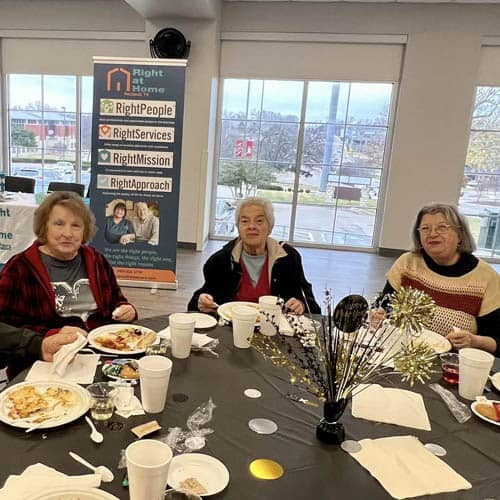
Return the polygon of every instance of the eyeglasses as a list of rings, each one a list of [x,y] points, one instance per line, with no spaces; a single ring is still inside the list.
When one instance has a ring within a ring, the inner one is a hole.
[[[434,229],[436,233],[440,235],[444,234],[448,232],[450,228],[454,228],[455,227],[449,224],[441,223],[440,224],[434,225],[425,225],[418,228],[416,229],[421,233],[419,234],[427,235],[431,234]]]

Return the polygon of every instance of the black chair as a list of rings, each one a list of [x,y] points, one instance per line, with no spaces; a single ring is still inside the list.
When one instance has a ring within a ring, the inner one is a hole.
[[[78,194],[83,198],[84,197],[85,185],[77,183],[57,182],[50,182],[48,186],[47,192],[50,193],[56,191],[69,191],[74,192]]]
[[[12,192],[35,193],[35,179],[31,178],[23,177],[9,176],[5,176],[5,191]]]

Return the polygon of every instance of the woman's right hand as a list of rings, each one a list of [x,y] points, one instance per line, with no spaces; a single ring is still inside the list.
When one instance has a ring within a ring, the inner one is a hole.
[[[375,330],[381,325],[381,323],[385,318],[385,310],[382,308],[377,308],[375,309],[371,309],[369,312],[370,329]]]
[[[199,295],[198,302],[198,308],[201,312],[208,313],[212,313],[216,310],[218,306],[214,301],[213,297],[209,294],[203,293]]]

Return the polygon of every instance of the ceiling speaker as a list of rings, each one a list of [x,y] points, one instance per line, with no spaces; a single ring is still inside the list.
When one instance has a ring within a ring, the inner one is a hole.
[[[189,55],[191,44],[180,31],[174,28],[163,28],[155,35],[154,39],[150,40],[150,45],[151,57],[156,58],[183,59],[187,59]]]

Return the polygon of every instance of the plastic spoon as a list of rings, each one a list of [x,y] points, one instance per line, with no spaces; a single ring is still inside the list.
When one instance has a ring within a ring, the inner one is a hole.
[[[110,482],[114,480],[114,476],[111,470],[104,466],[98,466],[96,467],[91,464],[81,457],[73,452],[70,451],[69,454],[73,459],[85,466],[97,474],[101,476],[101,480],[104,482]]]
[[[104,438],[103,434],[98,431],[97,430],[94,425],[90,418],[86,416],[85,418],[86,422],[90,425],[91,431],[90,437],[93,442],[98,443],[102,443],[104,439]]]

